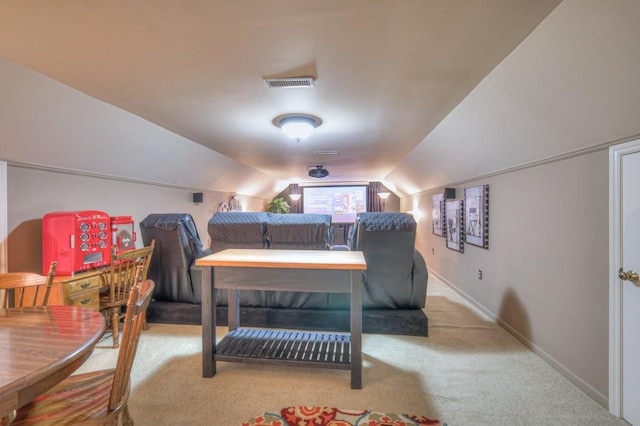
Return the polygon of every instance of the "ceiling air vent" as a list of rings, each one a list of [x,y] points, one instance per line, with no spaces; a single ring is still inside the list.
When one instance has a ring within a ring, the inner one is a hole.
[[[315,166],[316,167],[315,169],[311,169],[308,171],[308,175],[313,178],[323,178],[328,176],[330,172],[321,165],[317,165]]]
[[[269,88],[306,88],[315,87],[315,81],[313,77],[297,77],[293,78],[266,79],[264,80]]]

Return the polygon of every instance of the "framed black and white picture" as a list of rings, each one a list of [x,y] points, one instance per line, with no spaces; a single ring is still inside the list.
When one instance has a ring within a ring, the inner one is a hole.
[[[464,238],[466,243],[488,249],[489,237],[489,184],[464,189],[465,223],[465,229]]]
[[[464,252],[464,240],[463,236],[464,226],[464,200],[445,200],[446,209],[445,207],[446,227],[446,244],[448,248],[460,252]]]
[[[444,237],[446,233],[446,226],[444,218],[445,214],[444,203],[445,199],[443,193],[432,195],[432,228],[433,234]]]

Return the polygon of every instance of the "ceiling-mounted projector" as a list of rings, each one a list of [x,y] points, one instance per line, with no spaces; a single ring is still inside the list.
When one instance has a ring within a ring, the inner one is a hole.
[[[323,178],[328,176],[330,172],[321,165],[316,165],[316,168],[314,169],[309,170],[308,175],[313,178]]]

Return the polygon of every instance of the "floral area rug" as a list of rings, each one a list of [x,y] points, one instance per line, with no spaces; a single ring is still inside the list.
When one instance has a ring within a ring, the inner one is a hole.
[[[299,406],[282,408],[279,413],[266,412],[240,425],[243,426],[361,426],[421,426],[425,425],[434,426],[447,426],[438,420],[413,415],[375,412],[367,410],[349,410],[326,407],[311,407]]]

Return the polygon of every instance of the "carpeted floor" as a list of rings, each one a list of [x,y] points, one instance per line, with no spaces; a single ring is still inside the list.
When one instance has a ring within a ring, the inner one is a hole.
[[[351,410],[328,407],[315,407],[298,406],[282,408],[278,413],[267,412],[257,416],[242,424],[241,426],[281,426],[285,425],[294,426],[354,426],[358,425],[375,426],[446,426],[446,424],[436,420],[416,415],[389,413],[383,413],[366,410]]]
[[[349,371],[317,368],[219,362],[214,378],[202,378],[201,345],[201,326],[150,323],[150,329],[143,332],[132,374],[132,387],[128,406],[137,426],[179,425],[200,426],[236,426],[263,413],[276,412],[285,406],[316,406],[367,409],[380,413],[404,413],[421,415],[457,426],[475,425],[612,425],[629,426],[626,422],[614,417],[531,351],[432,275],[429,282],[426,310],[429,317],[429,337],[377,334],[363,334],[363,389],[350,389]],[[80,371],[110,367],[116,363],[117,351],[111,348],[111,340],[106,336]],[[218,326],[217,335],[222,337],[228,330]]]

